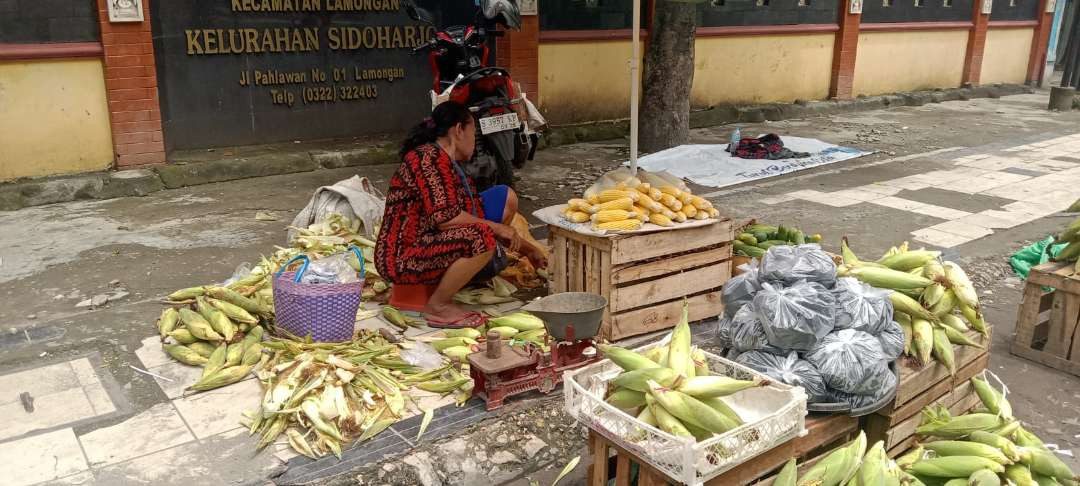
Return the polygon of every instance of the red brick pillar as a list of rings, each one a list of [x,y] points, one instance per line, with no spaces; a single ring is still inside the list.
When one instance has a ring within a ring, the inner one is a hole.
[[[983,0],[973,0],[972,26],[969,34],[962,74],[962,85],[978,85],[981,74],[981,66],[986,40],[989,18],[989,14],[982,14],[981,9]]]
[[[854,14],[850,13],[850,7],[853,0],[846,0],[841,2],[838,22],[840,26],[835,38],[829,94],[830,98],[848,99],[853,97],[853,85],[861,18],[861,13]]]
[[[1037,20],[1038,23],[1034,30],[1033,38],[1026,82],[1030,85],[1038,85],[1042,78],[1044,69],[1046,64],[1046,60],[1049,37],[1052,27],[1054,12],[1046,13],[1048,0],[1040,0]]]
[[[98,0],[99,15],[104,56],[104,66],[106,93],[109,107],[116,164],[117,169],[125,169],[154,164],[160,164],[166,161],[163,139],[151,29],[149,0],[143,0],[144,22],[110,23],[107,9],[108,0]]]
[[[522,16],[522,28],[518,31],[507,30],[504,37],[496,37],[496,65],[507,69],[516,82],[520,83],[528,98],[535,103],[539,100],[538,51],[539,37],[539,22],[538,15]]]

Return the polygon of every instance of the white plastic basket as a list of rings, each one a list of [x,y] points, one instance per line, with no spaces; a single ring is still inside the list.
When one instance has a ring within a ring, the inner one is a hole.
[[[604,401],[607,383],[621,373],[622,369],[607,359],[565,374],[564,379],[565,408],[572,417],[673,479],[687,485],[699,485],[759,454],[806,433],[807,396],[802,388],[776,383],[766,387],[753,388],[723,398],[743,418],[745,424],[724,434],[700,442],[674,436],[640,421]],[[710,370],[715,374],[746,380],[754,377],[769,378],[751,369],[716,355],[706,352]],[[666,344],[664,340],[635,349],[640,352]]]

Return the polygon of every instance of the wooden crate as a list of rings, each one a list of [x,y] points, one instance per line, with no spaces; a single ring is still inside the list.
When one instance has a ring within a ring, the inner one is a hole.
[[[948,368],[934,359],[928,366],[919,366],[912,360],[902,357],[897,362],[899,377],[896,396],[893,402],[875,413],[880,415],[905,417],[916,413],[932,400],[940,396],[960,383],[986,368],[992,333],[992,327],[985,336],[970,330],[966,335],[974,341],[984,346],[984,349],[968,346],[953,345],[957,374],[950,377]],[[974,366],[970,365],[977,362],[981,364]]]
[[[873,443],[879,440],[884,441],[886,450],[892,457],[907,450],[917,439],[915,431],[922,421],[921,410],[927,406],[942,405],[949,409],[950,413],[956,415],[964,413],[976,407],[980,402],[969,381],[965,381],[934,399],[930,400],[913,415],[903,418],[891,417],[874,414],[869,415],[863,418],[863,427],[867,434],[868,443]]]
[[[766,479],[793,457],[799,458],[800,462],[811,460],[854,438],[858,431],[858,419],[836,415],[814,415],[806,419],[807,436],[793,439],[753,458],[706,482],[705,486],[747,485],[761,481],[772,481]],[[588,486],[606,486],[613,478],[616,486],[627,486],[631,484],[632,464],[637,464],[639,473],[637,482],[638,486],[654,486],[674,484],[667,476],[651,467],[632,454],[612,443],[597,433],[590,431],[589,446],[592,462],[588,470]]]
[[[1020,304],[1015,332],[1010,349],[1011,353],[1053,368],[1080,376],[1080,332],[1076,332],[1080,319],[1080,274],[1074,273],[1075,264],[1060,262],[1040,265],[1031,269]],[[1042,286],[1055,288],[1053,292],[1044,292]]]
[[[722,220],[712,225],[671,231],[596,237],[579,234],[554,226],[549,226],[554,280],[551,287],[553,292],[577,291],[599,294],[608,299],[601,329],[601,338],[615,340],[672,327],[680,317],[683,297],[689,302],[690,321],[698,321],[722,314],[721,287],[731,277],[732,225],[731,220]]]

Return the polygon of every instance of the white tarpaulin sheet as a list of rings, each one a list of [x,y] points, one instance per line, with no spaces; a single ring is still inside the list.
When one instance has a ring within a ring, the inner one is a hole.
[[[612,236],[618,234],[648,233],[653,232],[674,230],[704,226],[718,222],[718,219],[712,218],[701,220],[689,220],[671,227],[664,227],[649,223],[645,223],[640,229],[632,231],[612,232],[593,229],[591,223],[575,223],[568,221],[561,216],[566,204],[560,204],[534,211],[533,215],[545,223],[563,228],[570,231],[591,236]]]
[[[798,171],[860,157],[871,153],[852,148],[834,145],[815,139],[787,136],[781,136],[784,146],[792,151],[810,153],[809,157],[776,160],[735,158],[727,150],[727,144],[705,145],[683,145],[638,158],[638,167],[651,172],[666,171],[678,177],[690,180],[695,184],[719,188]]]

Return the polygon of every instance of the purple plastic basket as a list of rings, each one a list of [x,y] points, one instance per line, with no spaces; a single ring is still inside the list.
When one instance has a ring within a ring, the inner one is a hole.
[[[297,281],[307,267],[306,261],[298,272],[281,271],[275,276],[272,284],[276,325],[294,335],[302,338],[310,335],[312,340],[318,342],[338,342],[352,340],[354,333],[356,315],[360,305],[364,281],[363,257],[355,249],[361,265],[360,278],[357,282],[341,284],[306,284]],[[295,258],[282,267],[282,271],[295,261],[308,260],[304,255]]]

